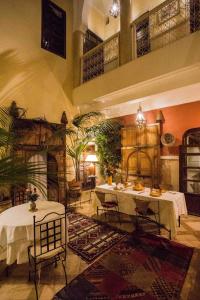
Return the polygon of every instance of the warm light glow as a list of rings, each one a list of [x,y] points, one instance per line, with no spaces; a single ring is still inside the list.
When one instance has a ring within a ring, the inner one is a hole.
[[[89,154],[86,158],[85,161],[88,162],[97,162],[98,160],[96,155],[95,154],[91,155],[93,154]]]
[[[137,111],[136,120],[136,122],[137,126],[141,128],[142,127],[145,125],[146,125],[146,120],[142,111],[142,109],[140,105]]]
[[[114,17],[115,18],[117,18],[120,13],[120,5],[117,0],[113,0],[113,3],[111,9],[109,11],[110,15]]]

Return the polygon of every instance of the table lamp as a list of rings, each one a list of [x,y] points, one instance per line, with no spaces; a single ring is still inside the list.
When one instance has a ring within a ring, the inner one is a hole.
[[[95,176],[95,163],[99,161],[98,160],[96,154],[90,154],[86,157],[85,161],[88,162],[90,162],[89,169],[89,174]]]

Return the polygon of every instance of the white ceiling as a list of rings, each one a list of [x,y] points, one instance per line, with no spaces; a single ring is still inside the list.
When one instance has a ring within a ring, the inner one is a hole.
[[[108,15],[108,13],[113,1],[111,0],[87,0],[89,4],[90,5],[94,7],[103,14],[106,15]]]

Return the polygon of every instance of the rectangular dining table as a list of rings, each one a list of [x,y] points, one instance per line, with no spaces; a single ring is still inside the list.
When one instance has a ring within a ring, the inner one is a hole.
[[[118,199],[119,211],[126,214],[131,215],[135,215],[135,207],[136,207],[134,199],[149,200],[150,202],[150,207],[155,201],[159,201],[159,205],[160,223],[164,225],[168,230],[171,230],[171,237],[173,238],[176,236],[179,217],[182,215],[187,215],[187,209],[184,194],[179,192],[173,191],[167,191],[158,197],[154,197],[150,196],[150,188],[146,188],[142,191],[135,191],[132,187],[128,187],[121,190],[116,190],[116,185],[114,184],[111,185],[105,184],[96,186],[96,191],[104,192],[105,193],[116,194]]]

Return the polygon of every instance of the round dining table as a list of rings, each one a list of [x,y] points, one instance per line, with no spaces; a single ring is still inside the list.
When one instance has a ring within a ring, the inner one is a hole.
[[[65,208],[63,204],[57,202],[44,200],[37,200],[36,205],[38,210],[34,212],[29,211],[30,204],[28,203],[23,204],[10,208],[6,210],[0,214],[0,260],[6,260],[6,264],[9,265],[13,264],[15,261],[18,264],[26,263],[28,260],[28,253],[27,249],[33,242],[33,216],[36,215],[36,221],[41,219],[49,213],[54,212],[61,214],[65,212]]]

